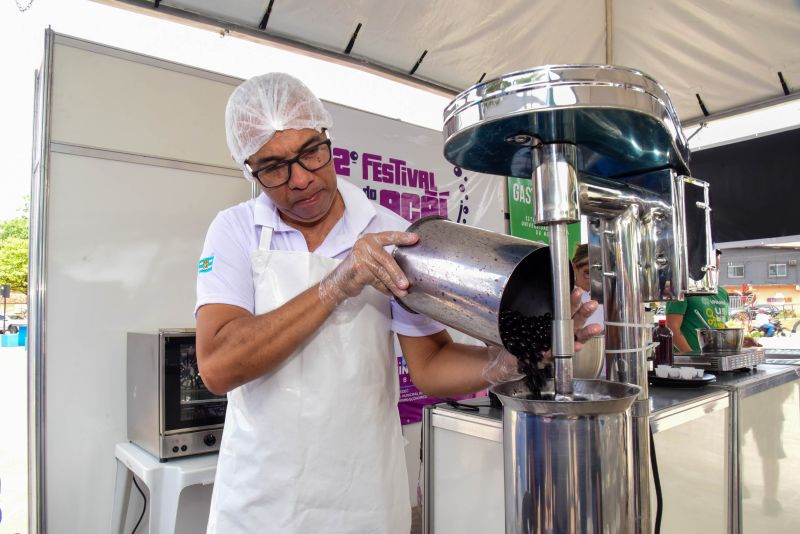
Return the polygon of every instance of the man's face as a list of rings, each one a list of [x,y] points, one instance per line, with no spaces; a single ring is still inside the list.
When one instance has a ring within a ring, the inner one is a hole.
[[[322,220],[330,210],[337,195],[337,181],[332,161],[314,172],[307,171],[297,163],[291,164],[291,177],[287,183],[281,186],[269,189],[262,187],[262,189],[277,207],[285,221],[306,226],[312,226]],[[311,129],[278,131],[262,148],[246,160],[251,169],[257,170],[294,157],[307,148],[326,140],[325,134]]]
[[[589,291],[590,287],[590,267],[588,263],[579,268],[574,266],[575,284],[578,288],[579,287],[585,291]]]

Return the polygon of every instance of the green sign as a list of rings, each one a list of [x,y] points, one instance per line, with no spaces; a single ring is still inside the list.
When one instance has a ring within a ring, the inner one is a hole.
[[[535,226],[534,221],[534,212],[532,180],[513,177],[507,177],[509,213],[510,217],[510,232],[512,236],[549,244],[549,231],[547,226]],[[573,223],[568,226],[568,252],[571,257],[581,237],[580,223]]]

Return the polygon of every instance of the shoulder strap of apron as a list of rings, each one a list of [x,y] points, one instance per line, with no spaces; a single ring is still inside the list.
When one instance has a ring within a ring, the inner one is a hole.
[[[271,244],[271,239],[273,232],[273,228],[268,226],[262,226],[259,246],[259,250],[264,251],[269,251]]]

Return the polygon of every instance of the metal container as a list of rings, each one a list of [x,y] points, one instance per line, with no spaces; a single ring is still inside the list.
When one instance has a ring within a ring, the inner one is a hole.
[[[723,328],[721,329],[697,329],[697,337],[701,352],[708,352],[712,353],[717,352],[741,352],[744,338],[744,330],[741,328]]]
[[[573,380],[574,400],[553,400],[552,392],[542,400],[530,400],[524,380],[500,385],[491,389],[503,402],[503,432],[505,499],[505,534],[533,533],[548,534],[626,533],[634,531],[633,466],[630,407],[641,390],[637,386],[599,380]]]
[[[488,343],[502,346],[499,325],[500,311],[516,311],[530,317],[552,313],[552,279],[549,249],[543,244],[459,224],[437,216],[419,219],[406,230],[420,235],[416,245],[396,248],[392,254],[410,282],[409,294],[399,300],[400,304],[414,312],[424,314],[444,324]],[[575,280],[570,268],[570,288]]]
[[[579,172],[624,182],[636,174],[669,167],[682,174],[688,174],[689,149],[676,112],[665,89],[651,77],[637,70],[609,65],[549,65],[508,74],[474,85],[454,98],[444,111],[444,156],[448,161],[465,169],[501,176],[529,177],[533,174],[532,151],[541,146],[555,143],[576,145]]]
[[[603,367],[605,356],[605,335],[602,334],[593,336],[582,343],[583,347],[573,358],[573,377],[581,379],[593,379],[598,378]]]

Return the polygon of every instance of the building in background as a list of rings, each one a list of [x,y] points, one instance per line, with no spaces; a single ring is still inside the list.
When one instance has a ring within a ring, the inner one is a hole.
[[[720,265],[720,277],[719,282],[732,296],[732,310],[746,304],[748,294],[752,295],[751,300],[758,304],[767,303],[788,309],[794,309],[800,302],[800,273],[797,268],[800,257],[800,243],[789,243],[766,246],[760,244],[730,243],[719,245],[723,252]],[[739,294],[745,297],[741,303],[734,302]]]

